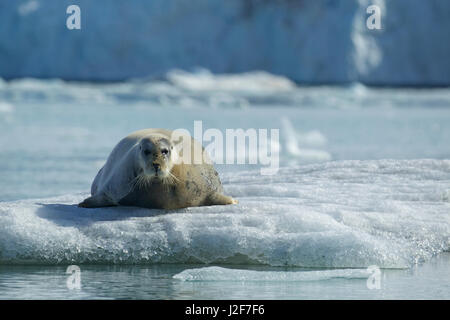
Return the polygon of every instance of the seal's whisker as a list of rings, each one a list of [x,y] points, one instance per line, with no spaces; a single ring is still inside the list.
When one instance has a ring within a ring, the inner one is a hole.
[[[137,175],[137,176],[133,178],[130,182],[132,190],[133,192],[136,187],[140,187],[142,177],[140,176],[142,175]]]
[[[175,175],[170,172],[168,172],[170,178],[171,176],[172,180],[173,183],[173,181],[174,179],[177,183],[181,181],[175,176]]]
[[[169,172],[169,175],[162,180],[163,182],[164,187],[166,192],[168,192],[170,188],[170,183],[171,185],[173,180]]]

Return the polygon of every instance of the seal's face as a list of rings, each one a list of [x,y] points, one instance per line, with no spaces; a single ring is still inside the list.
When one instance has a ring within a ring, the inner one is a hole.
[[[163,137],[158,137],[151,136],[142,139],[139,144],[139,155],[141,168],[143,169],[143,174],[148,178],[156,178],[163,179],[169,176],[172,168],[172,159],[173,147],[169,140]]]

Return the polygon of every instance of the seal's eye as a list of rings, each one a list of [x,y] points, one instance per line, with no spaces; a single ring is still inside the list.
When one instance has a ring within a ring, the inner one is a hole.
[[[165,155],[169,154],[168,153],[168,149],[165,148],[161,150],[161,153]]]
[[[150,155],[151,153],[151,151],[149,150],[145,150],[144,153],[146,156]]]

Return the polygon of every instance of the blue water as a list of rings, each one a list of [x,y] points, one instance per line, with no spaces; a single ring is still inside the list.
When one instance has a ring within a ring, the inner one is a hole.
[[[186,268],[200,268],[200,265],[159,265],[141,266],[87,265],[81,266],[80,289],[69,289],[66,284],[68,277],[65,266],[0,266],[0,282],[2,286],[0,299],[448,299],[450,290],[450,257],[448,253],[433,259],[423,265],[403,270],[383,270],[381,276],[380,289],[368,289],[366,279],[333,279],[321,281],[214,281],[184,282],[172,277]],[[267,270],[282,272],[294,272],[302,269],[246,266],[234,266],[224,265],[223,267],[258,271]]]

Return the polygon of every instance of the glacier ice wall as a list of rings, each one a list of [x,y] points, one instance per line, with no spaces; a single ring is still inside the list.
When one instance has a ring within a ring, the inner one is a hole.
[[[96,1],[80,0],[76,3],[81,7],[81,30],[67,30],[66,25],[66,9],[73,1],[16,0],[0,2],[0,77],[7,78],[26,77],[75,79],[82,80],[120,80],[139,77],[158,77],[175,68],[187,70],[197,67],[203,67],[215,73],[236,73],[254,70],[263,70],[288,77],[298,82],[315,83],[337,83],[358,81],[369,84],[408,85],[450,85],[450,2],[443,0],[398,0],[394,1],[376,0],[347,0],[343,1],[323,0],[191,0],[135,0],[131,2]],[[381,10],[381,30],[370,30],[366,28],[367,6],[377,4]]]

